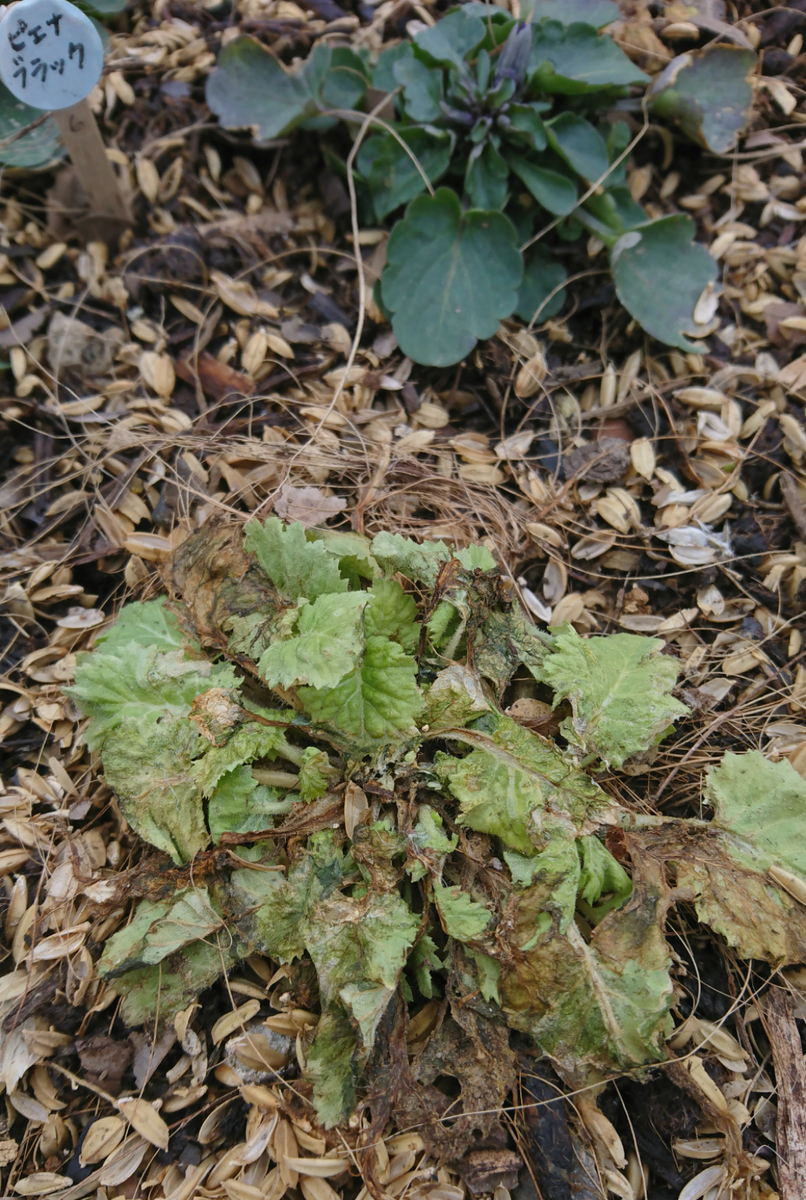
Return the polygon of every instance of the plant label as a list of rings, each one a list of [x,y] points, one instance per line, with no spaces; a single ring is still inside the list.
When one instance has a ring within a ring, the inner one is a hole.
[[[86,97],[100,78],[103,62],[103,45],[97,29],[87,16],[67,0],[22,0],[8,9],[0,22],[0,78],[15,98],[37,108],[50,111],[68,108]]]

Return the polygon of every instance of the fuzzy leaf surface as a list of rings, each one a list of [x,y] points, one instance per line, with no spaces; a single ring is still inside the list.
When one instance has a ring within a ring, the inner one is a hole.
[[[102,648],[104,653],[115,653],[132,642],[164,652],[188,649],[200,654],[201,648],[198,642],[185,634],[180,627],[176,614],[168,608],[165,598],[153,601],[129,603],[123,607],[113,624],[96,638],[95,646]]]
[[[441,565],[450,561],[453,556],[451,549],[444,542],[428,542],[420,543],[401,535],[384,531],[376,535],[371,544],[373,556],[388,574],[399,572],[409,579],[434,586]]]
[[[129,642],[113,652],[88,653],[79,656],[74,685],[65,691],[91,719],[86,741],[91,749],[101,746],[107,736],[125,721],[150,727],[165,719],[175,720],[188,715],[195,697],[213,686],[226,688],[237,684],[235,670],[227,664],[212,665],[206,660],[187,660],[181,651],[161,652],[156,648]]]
[[[416,682],[417,664],[398,644],[385,637],[368,637],[361,663],[334,688],[318,690],[307,687],[300,689],[300,696],[313,721],[318,724],[330,726],[344,733],[359,746],[370,746],[379,740],[394,741],[413,734],[416,730],[414,723],[423,706],[422,694]]]
[[[542,677],[555,691],[555,705],[565,698],[571,701],[573,716],[562,723],[563,736],[584,755],[597,754],[607,766],[621,767],[627,758],[651,747],[675,719],[688,713],[687,707],[671,695],[677,676],[676,660],[662,655],[663,641],[628,634],[617,634],[602,638],[581,638],[570,625],[564,625],[554,636],[554,648],[542,662]]]
[[[194,761],[202,751],[202,740],[189,721],[182,719],[149,725],[135,719],[126,719],[109,732],[103,742],[103,762],[106,781],[119,798],[124,816],[140,837],[171,856],[176,863],[187,861],[209,844],[201,790],[194,778]]]
[[[299,521],[285,527],[278,517],[271,516],[263,523],[254,520],[247,523],[244,535],[244,548],[256,556],[259,564],[282,595],[295,602],[304,597],[311,603],[319,596],[328,593],[342,593],[348,591],[348,582],[340,574],[337,559],[330,555],[321,541],[307,539],[304,526]]]
[[[300,685],[308,685],[315,688],[332,688],[356,665],[364,643],[362,615],[368,600],[365,592],[344,592],[320,595],[313,603],[301,607],[298,622],[298,636],[272,643],[262,654],[258,667],[261,677],[272,687],[279,684],[285,689]]]
[[[398,581],[380,579],[375,581],[369,595],[369,602],[364,614],[365,629],[367,636],[385,637],[399,642],[404,649],[411,652],[417,647],[419,633],[419,629],[416,623],[417,607],[413,597],[405,593]]]

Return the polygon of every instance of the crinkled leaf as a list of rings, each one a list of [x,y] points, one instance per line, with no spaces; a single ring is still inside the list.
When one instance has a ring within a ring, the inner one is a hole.
[[[484,572],[494,570],[497,566],[494,556],[486,545],[472,543],[455,551],[455,556],[468,572],[479,570]]]
[[[248,766],[239,766],[223,775],[208,801],[208,823],[213,841],[217,844],[224,833],[242,833],[257,832],[271,828],[277,815],[286,813],[291,809],[292,801],[281,799],[279,790],[258,783]]]
[[[756,63],[756,56],[751,50],[715,43],[698,52],[690,52],[677,56],[655,80],[651,92],[654,111],[662,120],[677,123],[689,137],[716,154],[724,154],[733,148],[737,139],[746,126],[752,111],[753,93],[751,79]]]
[[[210,746],[194,768],[194,775],[204,795],[208,796],[226,773],[239,766],[261,759],[273,760],[279,755],[284,757],[295,756],[299,753],[290,747],[281,726],[267,726],[257,722],[244,722],[231,735],[224,746]],[[279,710],[271,715],[278,721],[291,716]]]
[[[328,551],[320,540],[308,540],[304,526],[298,522],[285,526],[277,517],[271,516],[264,523],[254,520],[247,523],[244,533],[244,548],[255,554],[260,565],[272,581],[278,592],[295,602],[304,597],[311,603],[319,596],[328,593],[342,593],[348,590],[348,582],[340,574],[337,560]]]
[[[420,805],[417,824],[408,838],[408,846],[409,856],[405,867],[414,883],[430,872],[437,876],[441,876],[444,861],[447,855],[454,851],[458,843],[458,837],[454,834],[449,837],[444,833],[442,817],[428,805]]]
[[[471,730],[452,732],[452,736],[477,748],[461,760],[440,752],[436,757],[433,770],[447,785],[460,804],[459,824],[499,837],[506,846],[528,856],[540,842],[543,816],[546,811],[562,810],[577,827],[584,825],[589,813],[607,805],[606,798],[589,777],[572,766],[559,750],[545,745],[529,731],[507,717],[497,717],[493,735]]]
[[[519,899],[514,925],[513,940],[520,951],[527,952],[550,934],[564,935],[573,921],[580,878],[580,859],[573,836],[555,824],[555,832],[544,849],[529,860],[511,851],[503,852],[515,883],[525,888]]]
[[[256,917],[260,939],[266,953],[284,963],[299,957],[305,952],[309,924],[315,904],[328,899],[341,884],[348,862],[342,852],[335,846],[331,833],[323,833],[310,839],[305,853],[289,867],[287,879],[271,875],[264,886],[271,891]]]
[[[688,216],[677,214],[656,220],[622,236],[615,244],[610,255],[617,295],[622,304],[647,332],[661,341],[687,351],[701,350],[687,335],[696,335],[693,311],[706,285],[715,283],[719,273],[718,265],[705,248],[693,242],[694,224]]]
[[[434,196],[421,196],[411,202],[404,218],[395,225],[387,247],[387,265],[381,280],[382,301],[392,315],[392,328],[403,352],[420,364],[439,366],[454,364],[471,352],[477,339],[492,337],[501,319],[513,313],[523,268],[514,227],[502,213],[475,209],[462,213],[458,196],[451,189],[439,188]],[[445,18],[430,33],[438,29],[450,18]]]
[[[129,925],[120,930],[107,940],[98,967],[99,975],[119,974],[136,966],[154,965],[189,943],[206,937],[222,925],[222,916],[213,906],[207,887],[195,887],[177,893],[172,899],[154,903],[142,901]]]
[[[406,594],[400,584],[394,579],[380,579],[375,581],[369,593],[369,602],[364,614],[364,623],[367,636],[376,636],[389,638],[400,643],[406,651],[412,651],[416,648],[419,636],[419,628],[416,623],[417,607],[414,597]]]
[[[720,764],[707,772],[705,796],[714,807],[714,818],[711,827],[720,830],[723,842],[738,861],[763,873],[771,866],[781,866],[799,876],[806,883],[806,782],[786,759],[774,763],[755,750],[739,755],[727,750]]]
[[[671,695],[678,673],[676,660],[660,653],[665,644],[660,640],[629,634],[616,634],[605,637],[583,638],[567,623],[554,636],[554,648],[542,661],[542,677],[555,691],[555,705],[565,698],[570,701],[574,714],[561,725],[562,734],[584,755],[595,754],[607,765],[618,768],[632,755],[643,752],[657,742],[675,718],[687,715],[687,707]]]
[[[486,35],[483,21],[475,15],[469,15],[458,7],[443,17],[433,26],[417,33],[414,39],[415,53],[428,64],[463,69],[465,59],[470,52],[480,45]]]
[[[484,904],[474,900],[458,886],[445,886],[439,883],[434,884],[434,900],[445,931],[449,936],[463,942],[475,940],[482,934],[489,924],[491,917],[491,913]]]
[[[610,37],[598,34],[589,24],[574,23],[565,25],[558,21],[545,21],[535,30],[530,59],[530,86],[535,92],[574,95],[583,94],[609,88],[648,83],[651,79],[639,69]]]
[[[335,688],[318,690],[310,687],[300,688],[299,695],[314,723],[329,726],[342,732],[360,746],[369,746],[378,741],[395,741],[417,732],[414,722],[423,705],[422,695],[416,682],[417,662],[404,652],[399,644],[385,637],[368,637],[361,663]]]
[[[325,751],[309,746],[303,751],[302,760],[299,769],[299,782],[298,787],[301,798],[306,801],[311,801],[324,796],[334,775],[328,756]]]
[[[317,1118],[326,1129],[332,1128],[348,1117],[355,1107],[355,1072],[354,1061],[356,1049],[355,1035],[346,1017],[342,1014],[325,1012],[320,1016],[314,1040],[306,1054],[306,1074],[313,1086],[313,1101]]]
[[[413,581],[420,582],[433,586],[436,581],[440,566],[450,561],[454,553],[444,542],[428,542],[418,543],[401,535],[384,531],[376,535],[371,544],[372,554],[388,574],[400,573]]]
[[[524,157],[510,153],[508,159],[510,167],[525,185],[541,206],[554,215],[565,216],[571,213],[577,205],[577,188],[572,180],[556,171],[539,165]]]
[[[419,919],[397,893],[369,894],[359,899],[334,895],[318,902],[311,913],[305,935],[306,947],[317,969],[322,1003],[329,1008],[339,997],[344,1001],[343,989],[356,982],[378,985],[393,991],[419,929]]]
[[[490,711],[491,705],[485,694],[479,674],[456,662],[439,672],[426,694],[427,714],[427,723],[429,727],[429,736],[435,736],[442,728],[461,727],[481,713]]]
[[[154,601],[129,603],[122,608],[114,623],[96,638],[95,649],[101,648],[104,654],[115,653],[132,642],[144,647],[151,647],[163,652],[189,649],[197,653],[202,652],[199,643],[184,633],[174,612],[168,608],[164,597]]]
[[[425,999],[430,999],[435,996],[432,975],[444,969],[444,964],[439,955],[438,948],[430,934],[426,933],[416,944],[409,958],[409,965],[413,972],[418,989]]]
[[[382,133],[367,139],[362,145],[357,158],[358,168],[370,191],[377,220],[381,221],[396,209],[422,193],[427,187],[426,179],[432,183],[440,179],[449,166],[454,140],[450,132],[436,129],[402,128],[395,133]],[[410,65],[419,67],[429,75],[435,74],[414,59]]]
[[[316,688],[332,688],[355,666],[361,652],[364,640],[362,617],[368,598],[362,591],[321,595],[312,603],[301,607],[298,622],[298,635],[286,640],[275,642],[263,652],[258,666],[259,674],[271,687],[279,684],[285,689],[300,685],[309,685]]]
[[[177,864],[189,860],[209,843],[201,790],[194,778],[194,760],[203,750],[202,740],[191,723],[185,719],[165,721],[154,726],[129,717],[109,732],[103,741],[103,764],[106,781],[119,798],[123,815],[140,837],[171,856]]]
[[[517,608],[513,607],[507,612],[491,612],[479,630],[474,645],[474,663],[479,673],[496,684],[500,695],[508,684],[520,664],[526,666],[536,678],[541,678],[540,673],[543,659],[551,642],[550,635],[540,633],[535,626],[528,623]]]
[[[578,114],[566,111],[546,123],[547,136],[550,145],[567,165],[589,182],[593,182],[606,175],[609,167],[609,157],[605,141],[595,127]]]
[[[194,697],[212,687],[234,687],[238,680],[234,670],[229,664],[212,665],[206,660],[187,660],[181,651],[161,652],[156,648],[129,642],[112,652],[103,651],[79,655],[74,686],[64,690],[91,719],[85,740],[92,750],[101,746],[107,736],[125,721],[151,727],[161,720],[183,718],[189,714]]]
[[[640,881],[630,902],[617,913],[610,913],[597,927],[588,944],[572,920],[565,935],[556,935],[515,959],[502,970],[501,987],[502,1004],[510,1025],[532,1035],[543,1053],[553,1057],[570,1077],[590,1079],[589,1071],[606,1073],[664,1060],[673,988],[669,973],[671,957],[662,929],[665,895],[661,872],[651,864],[653,873]]]
[[[581,860],[581,870],[579,882],[579,895],[588,907],[584,912],[588,919],[598,922],[611,910],[621,905],[631,894],[632,882],[628,874],[596,836],[582,836],[576,842]],[[609,895],[609,899],[598,903],[604,895]]]
[[[526,259],[523,279],[519,290],[516,314],[527,323],[541,323],[554,316],[562,309],[566,294],[563,284],[567,277],[567,271],[560,263],[554,261],[544,252],[536,249]]]

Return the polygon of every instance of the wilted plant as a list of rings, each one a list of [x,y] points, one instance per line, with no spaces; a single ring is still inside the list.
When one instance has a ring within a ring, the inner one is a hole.
[[[571,626],[542,632],[522,618],[486,547],[459,549],[380,532],[372,541],[355,534],[287,526],[274,517],[239,530],[217,525],[194,534],[178,551],[172,583],[182,600],[130,604],[78,664],[71,695],[89,719],[86,735],[131,827],[176,864],[148,862],[102,886],[108,903],[143,894],[130,923],[107,941],[98,969],[120,991],[122,1019],[130,1024],[170,1019],[238,961],[258,952],[286,967],[282,991],[319,1009],[305,1036],[302,1089],[328,1127],[346,1120],[361,1094],[427,1098],[430,1081],[412,1074],[404,1051],[408,1008],[445,998],[457,1027],[472,1018],[478,1045],[496,1048],[486,1107],[500,1105],[514,1078],[507,1030],[522,1030],[576,1084],[665,1059],[675,995],[674,960],[663,931],[668,907],[685,901],[741,955],[782,965],[806,955],[806,851],[799,835],[806,812],[806,784],[788,763],[730,754],[706,777],[704,794],[714,820],[682,820],[632,811],[600,786],[600,778],[640,762],[688,711],[672,693],[678,668],[659,641],[626,633],[582,639]],[[532,696],[506,709],[514,675],[532,680]],[[384,1072],[395,1037],[405,1038],[393,1088]],[[555,709],[535,698],[540,687]]]

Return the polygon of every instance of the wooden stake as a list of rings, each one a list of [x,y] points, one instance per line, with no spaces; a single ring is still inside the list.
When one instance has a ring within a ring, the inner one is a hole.
[[[802,1200],[806,1183],[806,1071],[800,1037],[794,1016],[791,999],[783,988],[777,986],[770,989],[766,1015],[767,1029],[774,1062],[778,1100],[778,1113],[776,1126],[777,1172],[781,1200]]]
[[[107,156],[103,140],[94,115],[85,98],[68,108],[53,111],[53,115],[90,208],[90,213],[77,224],[84,234],[93,240],[114,241],[132,222],[129,207],[122,193],[112,165]]]

